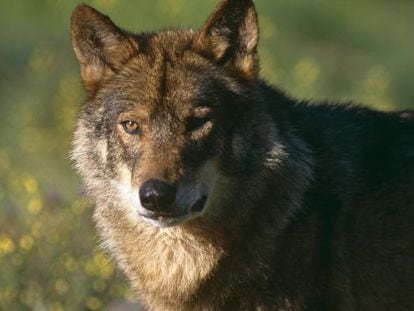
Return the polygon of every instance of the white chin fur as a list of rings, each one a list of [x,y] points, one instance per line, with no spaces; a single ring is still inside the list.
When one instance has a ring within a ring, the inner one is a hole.
[[[166,228],[180,225],[200,215],[200,213],[194,213],[190,212],[190,213],[177,217],[167,217],[159,216],[158,219],[149,218],[144,216],[140,216],[145,222],[155,227],[162,228]]]

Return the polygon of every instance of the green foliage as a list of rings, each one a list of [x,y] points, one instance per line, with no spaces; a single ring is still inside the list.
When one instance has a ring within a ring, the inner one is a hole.
[[[70,14],[78,1],[41,0],[37,1],[4,1],[0,3],[0,153],[0,310],[64,310],[101,309],[115,300],[131,297],[125,283],[99,249],[91,218],[91,206],[82,199],[79,182],[70,166],[68,156],[77,108],[85,95],[80,83],[78,68],[70,46],[69,27]],[[261,22],[261,39],[262,73],[266,79],[276,84],[298,98],[319,98],[353,100],[380,109],[414,108],[414,78],[413,1],[308,1],[256,0]],[[132,31],[150,30],[175,25],[179,27],[198,27],[212,9],[217,1],[163,0],[144,1],[122,0],[93,0],[87,2],[110,15],[116,23]]]

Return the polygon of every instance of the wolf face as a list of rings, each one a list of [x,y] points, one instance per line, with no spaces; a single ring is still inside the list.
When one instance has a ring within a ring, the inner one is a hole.
[[[258,38],[257,20],[252,1],[224,1],[211,16],[200,31],[169,31],[150,34],[133,35],[119,29],[106,16],[83,4],[75,10],[72,19],[72,39],[76,55],[81,65],[81,72],[84,84],[89,96],[81,112],[75,138],[73,157],[89,191],[96,199],[122,203],[113,204],[124,208],[132,218],[140,217],[146,222],[158,227],[167,227],[180,224],[204,214],[209,215],[209,207],[212,202],[219,200],[220,186],[233,173],[248,168],[255,170],[255,158],[246,158],[246,152],[253,144],[260,145],[259,141],[271,133],[272,129],[259,113],[261,101],[256,82],[258,66],[256,47]],[[265,150],[256,149],[257,164]],[[249,134],[236,132],[250,127]]]

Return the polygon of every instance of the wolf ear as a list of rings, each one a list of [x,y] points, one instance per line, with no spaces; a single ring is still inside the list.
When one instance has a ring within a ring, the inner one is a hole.
[[[259,36],[258,20],[256,11],[252,0],[223,0],[217,7],[200,31],[193,44],[194,49],[204,55],[212,59],[217,63],[227,67],[243,78],[249,80],[257,78],[259,68],[259,64],[257,52],[257,47]]]
[[[106,16],[89,6],[82,4],[74,9],[71,20],[72,45],[81,68],[81,74],[86,90],[91,92],[95,90],[99,84],[119,70],[122,66],[131,56],[137,52],[138,48],[138,43],[120,29]]]

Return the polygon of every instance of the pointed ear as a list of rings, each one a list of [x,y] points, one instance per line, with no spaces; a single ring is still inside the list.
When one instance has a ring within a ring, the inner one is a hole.
[[[81,68],[81,74],[86,90],[92,92],[96,89],[99,84],[111,76],[120,69],[131,56],[137,52],[138,48],[137,42],[120,29],[106,16],[89,6],[84,4],[77,6],[72,15],[71,22],[72,43],[73,48]]]
[[[256,11],[252,0],[225,0],[220,3],[202,28],[200,33],[196,38],[193,45],[194,49],[204,55],[212,59],[217,63],[227,67],[243,78],[248,80],[252,80],[258,77],[259,64],[257,52],[257,46],[259,37],[258,20]]]

